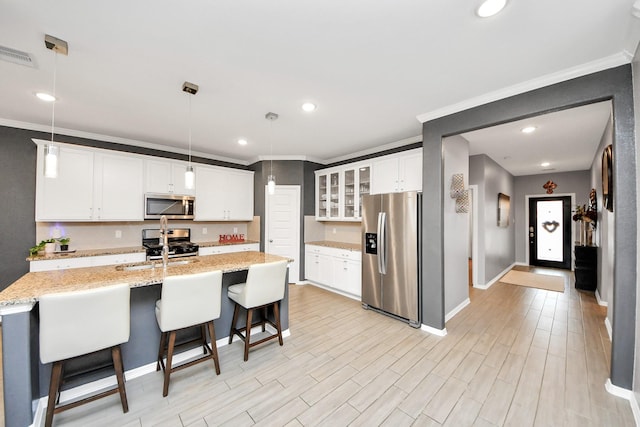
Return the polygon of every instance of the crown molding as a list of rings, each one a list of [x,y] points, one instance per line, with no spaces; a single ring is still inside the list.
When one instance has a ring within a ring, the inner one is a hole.
[[[55,136],[56,142],[65,142],[63,137],[68,136],[126,145],[188,155],[188,150],[165,145],[130,139],[64,128],[55,128]],[[51,126],[0,118],[0,126],[3,126],[28,130],[43,132],[51,134]],[[245,160],[236,159],[192,150],[190,155],[208,159],[222,161],[246,166],[250,164]]]
[[[630,63],[631,61],[628,54],[621,52],[613,55],[547,75],[514,85],[492,92],[422,114],[417,116],[418,121],[423,123],[453,114],[462,111],[502,99],[506,98],[575,78],[612,68],[622,65]]]
[[[360,151],[346,155],[324,160],[324,164],[330,164],[339,162],[371,154],[379,153],[379,152],[396,148],[422,141],[422,135],[418,135],[400,140]]]

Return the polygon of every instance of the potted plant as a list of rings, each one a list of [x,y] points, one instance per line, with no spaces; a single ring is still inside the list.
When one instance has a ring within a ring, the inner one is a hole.
[[[70,238],[68,237],[62,237],[58,239],[58,241],[60,245],[60,250],[63,251],[67,251],[69,247]]]
[[[55,248],[55,239],[51,238],[52,239],[43,240],[38,244],[34,246],[29,249],[30,256],[34,256],[37,255],[42,252],[54,252]]]
[[[51,238],[50,239],[44,240],[44,249],[45,253],[53,253],[55,250],[55,239]]]

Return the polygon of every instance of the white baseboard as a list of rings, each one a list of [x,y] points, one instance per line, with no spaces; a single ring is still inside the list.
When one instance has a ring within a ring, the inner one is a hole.
[[[595,295],[597,302],[600,306],[604,306],[606,307],[608,306],[608,302],[601,299],[598,288],[595,291]]]
[[[424,324],[422,324],[420,329],[431,334],[439,336],[446,336],[447,332],[446,328],[441,329],[437,329]]]
[[[304,284],[307,284],[332,292],[349,298],[360,302],[361,300],[361,296],[357,296],[352,294],[341,291],[335,288],[307,280]]]
[[[447,322],[462,310],[467,306],[470,304],[470,298],[468,298],[465,300],[452,310],[448,313],[445,316],[445,323]]]
[[[610,341],[612,341],[612,326],[610,321],[608,317],[605,317],[605,321],[604,321],[606,329],[607,330]]]
[[[108,377],[75,387],[60,393],[60,403],[69,402],[80,398],[84,396],[95,394],[100,391],[113,387],[118,383],[114,374]],[[156,372],[156,361],[130,370],[128,370],[124,373],[125,381],[134,379],[150,373]],[[43,425],[48,401],[47,395],[38,400],[34,413],[34,421],[31,427],[39,427]],[[188,360],[202,355],[202,350],[200,346],[181,353],[175,354],[173,358],[173,363],[178,364]],[[220,348],[228,345],[228,337],[216,340],[216,347]],[[252,327],[251,333],[261,333],[261,326]],[[282,333],[283,338],[287,338],[291,335],[290,330],[286,329]],[[277,331],[270,325],[266,325],[267,329],[271,334]]]
[[[640,407],[636,399],[632,390],[630,390],[616,386],[612,384],[610,378],[607,378],[605,385],[605,389],[611,394],[615,396],[623,398],[629,401],[631,407],[635,422],[636,426],[640,425]]]
[[[512,264],[497,275],[485,285],[474,285],[474,289],[475,288],[486,290],[487,289],[495,283],[504,275],[509,271],[515,266],[518,265],[522,265],[527,266],[528,264],[514,262]]]

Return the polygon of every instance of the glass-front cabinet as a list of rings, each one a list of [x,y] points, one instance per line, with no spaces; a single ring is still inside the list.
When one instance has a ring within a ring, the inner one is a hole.
[[[316,217],[321,218],[326,218],[327,216],[328,191],[327,184],[327,175],[317,175],[316,178],[317,185],[316,192],[317,197],[316,204]]]
[[[316,219],[321,220],[352,221],[357,221],[361,220],[362,202],[362,195],[370,193],[370,165],[351,165],[319,171],[316,172]]]
[[[370,194],[371,174],[371,167],[368,165],[359,167],[358,174],[359,178],[358,180],[359,188],[358,186],[359,192],[357,209],[357,216],[361,218],[362,214],[362,203],[363,195],[367,195]]]
[[[338,219],[340,216],[340,187],[341,179],[340,174],[337,170],[333,172],[316,172],[316,218],[324,220]]]
[[[329,218],[334,219],[338,219],[341,215],[340,202],[340,198],[341,174],[338,171],[330,173],[330,189],[329,193],[330,199],[330,203]]]

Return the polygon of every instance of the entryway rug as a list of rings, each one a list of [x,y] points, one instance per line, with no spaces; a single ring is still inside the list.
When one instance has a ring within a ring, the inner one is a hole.
[[[498,281],[505,283],[548,290],[560,292],[564,292],[564,277],[560,276],[548,275],[516,270],[511,270]]]

